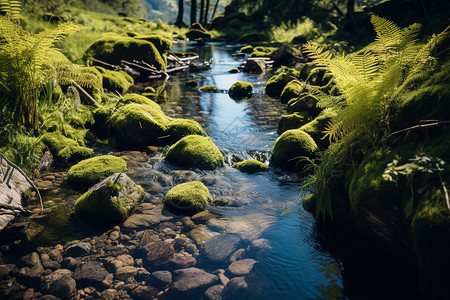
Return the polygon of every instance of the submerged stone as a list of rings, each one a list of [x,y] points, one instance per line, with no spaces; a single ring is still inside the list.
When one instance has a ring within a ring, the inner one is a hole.
[[[206,257],[210,260],[216,262],[225,262],[238,248],[239,250],[242,240],[240,236],[236,234],[226,233],[227,234],[222,234],[215,236],[208,240],[205,244],[205,248],[204,249]]]

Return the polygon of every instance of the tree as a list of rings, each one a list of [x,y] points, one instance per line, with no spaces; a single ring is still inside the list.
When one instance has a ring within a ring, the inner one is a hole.
[[[203,23],[204,15],[205,0],[201,0],[200,3],[200,17],[199,22],[202,23]]]
[[[197,14],[197,1],[195,0],[191,0],[191,22],[190,20],[191,25],[195,23],[196,23],[197,16],[196,12]]]
[[[178,0],[178,14],[177,19],[175,23],[175,25],[176,25],[180,27],[184,27],[186,26],[183,21],[184,9],[184,0]]]

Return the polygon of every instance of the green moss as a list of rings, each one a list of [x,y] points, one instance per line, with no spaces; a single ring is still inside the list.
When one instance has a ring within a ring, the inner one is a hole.
[[[306,112],[298,112],[291,114],[287,115],[283,115],[279,122],[278,123],[277,133],[281,135],[281,134],[287,130],[292,129],[297,129],[308,122],[309,118],[309,114]]]
[[[126,162],[122,158],[116,157],[112,155],[103,155],[84,160],[75,165],[71,167],[67,173],[68,178],[68,182],[72,185],[77,186],[86,186],[93,185],[97,183],[111,175],[115,173],[121,173],[127,171],[127,166]]]
[[[95,67],[102,75],[103,82],[102,82],[104,89],[113,92],[125,93],[128,89],[134,82],[132,78],[126,73],[122,71],[114,71],[105,69],[101,67]]]
[[[329,143],[328,139],[324,138],[324,132],[331,119],[336,116],[335,112],[329,109],[322,112],[319,116],[312,121],[299,128],[304,131],[310,135],[320,147],[324,148],[328,147]]]
[[[297,168],[301,168],[306,165],[306,162],[300,160],[303,157],[313,158],[314,154],[317,150],[317,146],[316,144],[310,135],[299,129],[291,129],[283,133],[275,142],[273,150],[272,161],[276,166],[289,169]]]
[[[249,45],[245,46],[240,49],[240,52],[245,53],[249,53],[249,54],[253,52],[253,46]]]
[[[161,70],[165,70],[165,63],[158,50],[152,43],[142,39],[138,39],[130,37],[115,35],[109,35],[96,41],[89,47],[84,56],[85,61],[92,57],[112,64],[119,65],[121,60],[134,61],[132,60],[144,61],[152,65]]]
[[[302,201],[302,205],[305,210],[311,213],[315,213],[316,209],[316,204],[317,200],[314,193],[310,193],[305,196]]]
[[[220,91],[217,87],[213,86],[209,86],[209,85],[207,86],[203,86],[198,89],[203,92],[216,93],[220,93]]]
[[[159,35],[146,35],[144,36],[137,36],[134,38],[145,40],[152,43],[154,45],[161,55],[168,53],[171,47],[172,47],[172,43],[170,40]]]
[[[270,55],[270,53],[259,51],[253,51],[250,55],[251,58],[264,57],[269,57]]]
[[[232,69],[231,69],[227,72],[232,73],[239,73],[239,69],[238,68],[234,68]]]
[[[278,74],[271,77],[267,82],[265,86],[266,94],[272,97],[279,97],[281,94],[286,85],[291,81],[296,79],[285,72],[282,72]]]
[[[193,23],[186,34],[186,36],[188,39],[193,41],[198,40],[205,41],[209,40],[212,36],[210,32],[209,32],[199,23]]]
[[[304,90],[304,86],[303,85],[300,81],[296,80],[293,80],[288,83],[287,83],[282,92],[280,96],[280,99],[282,103],[288,103],[289,100],[299,97],[303,90]]]
[[[254,159],[250,159],[252,160],[246,160],[238,163],[234,165],[234,167],[242,172],[249,173],[264,172],[268,170],[268,166],[262,162]]]
[[[169,148],[165,159],[168,161],[179,165],[193,167],[201,169],[214,169],[223,165],[223,156],[220,151],[210,138],[197,135],[190,135],[183,138]]]
[[[164,201],[164,207],[169,210],[175,213],[179,213],[191,215],[204,210],[212,202],[212,198],[208,190],[204,184],[198,181],[193,181],[191,182],[183,183],[176,186],[169,190]]]
[[[121,140],[126,143],[131,143],[142,144],[155,142],[157,138],[166,135],[166,130],[170,120],[163,112],[148,105],[140,104],[129,104],[119,108],[110,118],[110,124]]]
[[[229,95],[232,99],[236,99],[251,98],[252,94],[253,86],[251,83],[244,82],[242,81],[238,81],[233,84],[228,91]]]
[[[141,104],[148,105],[157,110],[161,110],[161,107],[157,103],[146,97],[138,94],[132,93],[124,95],[120,98],[116,105],[117,109],[128,104],[134,103],[137,104]]]
[[[321,110],[317,106],[318,99],[313,95],[308,92],[302,92],[297,98],[293,98],[287,102],[288,106],[291,111],[298,112],[302,112],[306,111],[307,112],[312,116],[317,116]]]
[[[155,93],[156,91],[152,86],[148,86],[144,88],[144,92],[149,93]]]
[[[94,74],[97,79],[97,84],[98,88],[89,87],[85,87],[85,89],[96,101],[100,103],[102,102],[103,82],[103,76],[102,74],[97,68],[93,67],[83,67],[82,70],[83,73]]]
[[[189,135],[197,135],[206,136],[206,134],[202,127],[201,127],[199,123],[193,120],[185,119],[174,119],[168,124],[167,129],[172,141],[177,141],[182,138]]]
[[[76,161],[90,157],[95,153],[91,149],[81,146],[74,140],[66,137],[59,132],[50,132],[46,133],[42,136],[42,141],[46,144],[49,149],[56,158],[68,161]]]

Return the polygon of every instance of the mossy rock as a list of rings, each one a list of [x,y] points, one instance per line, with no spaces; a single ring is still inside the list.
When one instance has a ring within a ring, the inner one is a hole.
[[[199,123],[193,120],[185,119],[173,119],[167,126],[167,130],[170,137],[172,141],[177,141],[186,136],[191,135],[197,135],[206,136],[206,133],[200,125]]]
[[[109,119],[113,113],[113,109],[109,107],[103,106],[93,110],[92,112],[94,120],[95,121],[93,127],[96,129],[105,129],[109,123]]]
[[[124,159],[111,155],[103,155],[101,156],[93,157],[79,162],[79,163],[71,167],[67,173],[68,183],[74,186],[88,186],[93,185],[101,181],[107,177],[115,173],[122,173],[127,171],[127,165]]]
[[[248,53],[249,54],[253,52],[253,46],[249,45],[245,46],[240,49],[240,52],[244,53]]]
[[[209,85],[207,86],[203,86],[198,89],[203,92],[216,93],[220,93],[220,91],[217,87],[213,86],[209,86]]]
[[[144,96],[138,94],[132,93],[124,95],[120,98],[116,105],[117,109],[128,104],[133,104],[131,103],[137,104],[141,104],[148,105],[153,108],[157,110],[161,110],[161,109],[160,105],[148,98]]]
[[[143,36],[137,36],[134,38],[145,40],[152,43],[157,49],[161,55],[168,53],[171,47],[172,47],[172,43],[170,40],[159,35],[145,35]]]
[[[252,94],[253,86],[251,83],[244,82],[242,81],[238,81],[233,84],[230,88],[228,92],[229,96],[233,99],[238,99],[251,98]]]
[[[291,129],[283,133],[275,142],[273,150],[272,161],[274,165],[286,169],[290,169],[301,168],[305,166],[306,162],[302,161],[302,157],[306,157],[312,159],[318,148],[312,137],[301,129]]]
[[[117,92],[121,94],[126,92],[128,89],[134,82],[133,78],[126,73],[122,71],[116,71],[108,70],[104,68],[100,67],[95,67],[102,75],[102,82],[103,88],[111,92]]]
[[[239,69],[238,68],[234,68],[232,69],[231,69],[227,72],[230,73],[239,73]]]
[[[90,220],[97,221],[98,219],[112,221],[110,222],[119,223],[126,220],[131,210],[136,206],[145,194],[142,188],[134,183],[125,173],[115,173],[92,187],[77,200],[74,205],[75,213],[79,216]]]
[[[164,201],[164,207],[168,210],[174,213],[178,214],[193,215],[204,210],[208,205],[212,203],[212,198],[206,186],[202,183],[198,181],[193,181],[180,184],[176,186],[169,190]]]
[[[166,135],[167,126],[171,120],[162,111],[149,105],[141,104],[129,104],[119,108],[110,118],[110,124],[122,142],[133,144],[144,144],[154,142],[160,137]]]
[[[298,112],[291,114],[282,116],[278,123],[277,133],[281,135],[281,134],[287,130],[292,129],[297,129],[306,124],[309,120],[309,114],[306,112]]]
[[[262,162],[254,159],[250,159],[252,160],[246,160],[238,163],[234,165],[234,167],[242,172],[247,173],[249,173],[264,172],[268,170],[268,166]]]
[[[210,138],[197,135],[190,135],[183,138],[169,148],[165,158],[169,162],[183,166],[199,168],[200,169],[214,169],[223,165],[223,155]]]
[[[125,36],[113,35],[109,35],[96,41],[89,47],[85,53],[84,58],[86,60],[93,58],[113,64],[119,65],[121,60],[134,61],[132,60],[144,61],[154,66],[160,70],[165,70],[165,63],[160,53],[153,43],[144,40]]]
[[[209,32],[199,23],[193,23],[186,34],[186,36],[189,40],[196,41],[194,40],[206,41],[210,39],[211,39],[212,36],[210,32]]]
[[[309,193],[303,198],[302,203],[303,208],[308,212],[314,214],[316,210],[316,205],[317,199],[314,193]]]
[[[266,57],[270,57],[270,53],[265,52],[261,51],[253,51],[250,55],[251,58]]]
[[[329,146],[329,140],[324,137],[325,133],[324,132],[328,124],[330,123],[331,119],[337,115],[334,111],[330,109],[326,109],[317,117],[312,121],[300,127],[300,129],[304,131],[310,135],[321,148],[325,148]]]
[[[42,140],[47,146],[52,153],[55,158],[63,160],[72,162],[81,160],[93,156],[94,154],[93,150],[80,145],[75,140],[68,138],[60,133],[61,132],[55,131],[57,132],[50,132],[46,133],[42,136]]]
[[[82,67],[82,72],[94,75],[97,79],[97,88],[91,87],[86,87],[84,88],[96,101],[100,103],[102,102],[103,84],[103,76],[101,72],[95,67]]]
[[[297,112],[308,112],[313,118],[313,116],[317,116],[321,111],[321,109],[317,107],[318,99],[313,95],[308,92],[305,91],[300,94],[297,98],[293,98],[287,102],[288,107],[290,111]]]
[[[290,75],[285,72],[282,72],[278,74],[271,77],[267,82],[265,86],[266,93],[271,97],[279,97],[281,94],[283,90],[290,81],[295,80],[295,77],[294,77]]]
[[[304,89],[304,85],[300,82],[297,80],[293,80],[288,83],[287,83],[282,92],[280,96],[280,99],[281,103],[288,103],[288,101],[294,98],[298,98]]]

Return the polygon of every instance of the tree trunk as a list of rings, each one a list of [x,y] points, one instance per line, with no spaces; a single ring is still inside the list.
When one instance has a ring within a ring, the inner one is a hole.
[[[175,25],[182,27],[186,26],[185,25],[183,22],[184,8],[184,0],[179,0],[178,3],[178,14],[177,19],[175,23]]]
[[[195,0],[191,0],[191,22],[190,20],[191,25],[195,23],[196,23],[197,15],[197,1]]]
[[[211,18],[211,20],[214,19],[218,5],[220,0],[217,0],[215,4]]]
[[[204,14],[204,12],[205,0],[201,0],[200,3],[200,15],[199,22],[203,24]]]
[[[351,20],[354,24],[356,28],[359,28],[358,24],[356,22],[354,15],[355,0],[348,0],[347,3],[347,13],[346,17]]]
[[[204,24],[207,24],[208,20],[208,16],[210,4],[210,0],[206,0],[206,3],[204,15]]]

